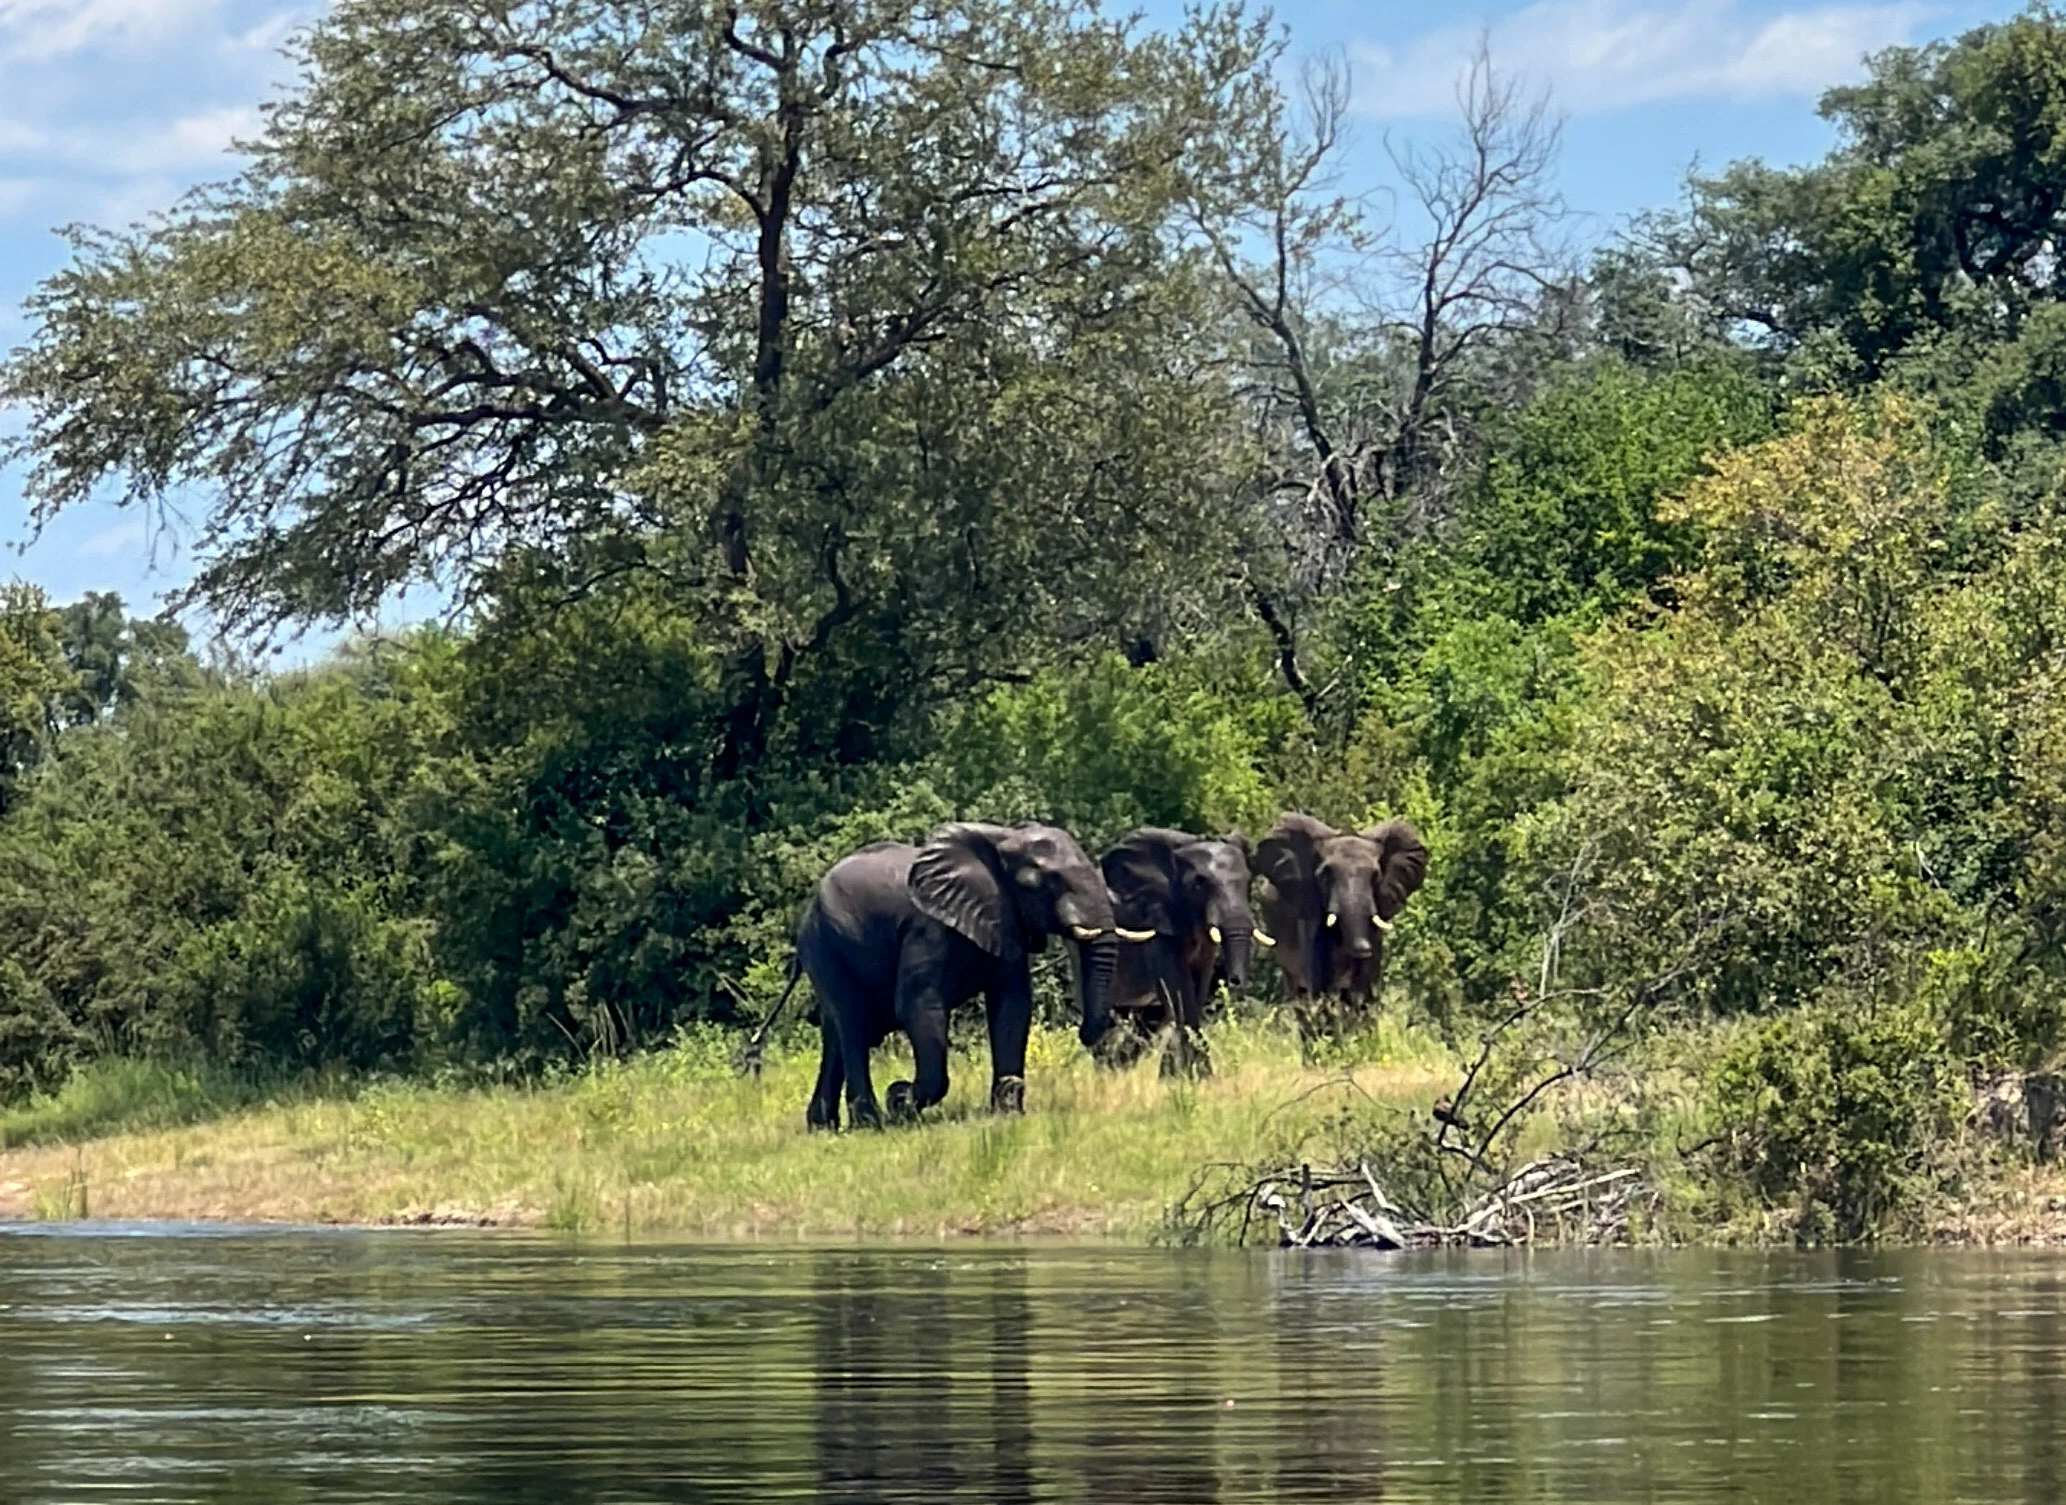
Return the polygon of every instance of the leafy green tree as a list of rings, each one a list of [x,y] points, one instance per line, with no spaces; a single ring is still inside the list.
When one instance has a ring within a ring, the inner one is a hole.
[[[50,1084],[80,1058],[118,1052],[201,1051],[225,1062],[301,1066],[409,1065],[435,1056],[453,999],[432,971],[429,925],[410,900],[417,864],[413,788],[440,729],[434,700],[363,662],[262,687],[233,684],[135,702],[110,721],[66,732],[61,756],[44,765],[0,829],[0,945],[12,964],[0,981],[0,1090]]]
[[[1568,903],[1585,918],[1565,955],[1587,985],[1622,976],[1649,979],[1695,1012],[1761,1010],[1811,1000],[1830,979],[1881,977],[1909,943],[1942,932],[1950,907],[1935,902],[1913,855],[1923,790],[1901,764],[1922,655],[1918,607],[1988,560],[1986,506],[1955,455],[1939,452],[1916,418],[1897,405],[1872,413],[1839,405],[1808,409],[1786,435],[1727,456],[1664,515],[1703,532],[1701,565],[1677,580],[1682,607],[1664,627],[1621,624],[1602,634],[1586,655],[1594,687],[1575,733],[1572,794],[1531,821],[1547,888],[1585,895]]]
[[[169,618],[146,620],[128,618],[121,596],[112,592],[88,592],[83,598],[60,609],[58,618],[65,656],[77,683],[63,698],[59,716],[66,725],[82,725],[96,721],[154,689],[198,685],[202,673],[190,654],[187,630]]]
[[[23,780],[48,752],[59,724],[61,704],[75,691],[76,681],[66,662],[59,615],[51,610],[40,589],[15,581],[0,590],[0,814],[15,804]]]
[[[31,300],[36,333],[0,383],[31,415],[21,447],[41,516],[116,478],[133,504],[194,483],[211,496],[194,593],[236,624],[345,616],[426,575],[475,597],[573,595],[631,571],[657,573],[722,657],[722,776],[753,768],[797,689],[838,712],[959,691],[1063,638],[1114,633],[1173,588],[1199,589],[1227,541],[1208,513],[1222,431],[1211,311],[1176,217],[1188,172],[1268,74],[1279,44],[1235,12],[1201,14],[1178,36],[1143,31],[1063,0],[915,8],[892,1],[348,0],[301,40],[302,87],[270,111],[248,171],[143,230],[79,236],[75,261]],[[859,661],[867,671],[853,691],[813,681]]]
[[[1095,851],[1142,824],[1164,825],[1217,834],[1240,826],[1256,832],[1275,818],[1276,804],[1261,766],[1268,751],[1300,722],[1295,701],[1277,694],[1234,695],[1207,679],[1200,663],[1170,659],[1137,671],[1116,656],[1075,670],[1049,672],[1026,686],[997,687],[957,718],[944,737],[930,783],[956,795],[969,814],[997,818],[1036,817],[1068,825]]]
[[[1669,575],[1693,559],[1693,540],[1684,523],[1666,520],[1663,507],[1716,457],[1770,433],[1773,403],[1770,389],[1740,363],[1723,357],[1650,377],[1613,364],[1553,389],[1515,418],[1490,447],[1480,488],[1466,506],[1454,544],[1459,563],[1480,580],[1471,605],[1524,624],[1571,612],[1605,613],[1664,588]]]
[[[2066,215],[2066,140],[2058,128],[2066,98],[2066,26],[2051,7],[2038,3],[2009,21],[1974,28],[1954,41],[1887,49],[1872,58],[1867,82],[1827,92],[1820,110],[1842,133],[1842,145],[1825,160],[1796,170],[1747,161],[1693,185],[1690,210],[1658,224],[1667,257],[1690,273],[1695,294],[1719,313],[1792,348],[1832,339],[1846,357],[1839,369],[1870,377],[1901,352],[1950,332],[1979,331],[1991,339],[2013,339],[2033,312],[2058,300],[2066,285],[2056,251]]]

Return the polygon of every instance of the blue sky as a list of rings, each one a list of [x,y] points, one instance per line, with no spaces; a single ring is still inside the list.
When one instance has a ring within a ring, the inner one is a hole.
[[[1481,30],[1488,28],[1495,63],[1548,87],[1566,120],[1563,190],[1598,235],[1634,211],[1672,201],[1690,162],[1714,166],[1750,155],[1787,163],[1819,156],[1831,139],[1812,106],[1823,87],[1859,76],[1863,54],[1883,46],[1949,35],[2019,8],[2009,3],[1840,3],[1800,6],[1780,0],[1540,0],[1528,5],[1289,0],[1278,8],[1300,51],[1341,48],[1354,68],[1356,124],[1348,184],[1373,188],[1385,182],[1385,138],[1433,136],[1453,118],[1453,85]],[[119,226],[170,205],[184,188],[228,171],[231,141],[256,129],[258,102],[290,80],[280,45],[324,0],[0,0],[0,321],[10,348],[23,338],[22,298],[66,260],[54,228],[72,221]],[[64,601],[90,589],[118,589],[140,611],[187,577],[192,565],[177,536],[148,536],[141,516],[98,504],[66,515],[3,565]],[[0,541],[21,546],[29,537],[17,474],[0,470]],[[1150,0],[1150,16],[1175,16],[1175,0]]]

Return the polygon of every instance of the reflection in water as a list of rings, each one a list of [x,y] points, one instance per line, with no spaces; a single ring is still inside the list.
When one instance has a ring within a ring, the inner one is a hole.
[[[877,1257],[839,1253],[812,1257],[815,1344],[810,1376],[815,1387],[814,1436],[820,1498],[861,1502],[960,1497],[1011,1504],[1034,1500],[1029,1335],[1031,1316],[1025,1259],[1006,1254],[957,1271],[946,1258],[920,1262],[907,1284],[884,1289]],[[982,1448],[964,1445],[974,1437],[987,1440]]]
[[[1302,1502],[1391,1501],[2051,1501],[2066,1460],[2066,1264],[2046,1256],[1625,1254],[1449,1259],[1025,1248],[791,1250],[584,1246],[472,1235],[57,1233],[0,1231],[0,1500],[303,1501],[929,1501]]]

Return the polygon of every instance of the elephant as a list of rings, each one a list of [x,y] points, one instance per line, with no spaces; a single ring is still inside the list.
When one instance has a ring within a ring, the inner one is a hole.
[[[1256,868],[1268,884],[1261,903],[1265,919],[1281,943],[1275,953],[1294,1001],[1337,995],[1358,1008],[1368,1002],[1381,980],[1384,933],[1425,878],[1428,854],[1420,835],[1407,820],[1395,818],[1358,833],[1342,833],[1305,814],[1287,813],[1256,845]]]
[[[1274,946],[1274,939],[1256,925],[1249,901],[1251,847],[1239,832],[1218,840],[1168,828],[1144,827],[1131,833],[1102,857],[1100,864],[1119,924],[1154,933],[1152,942],[1123,948],[1108,1004],[1116,1019],[1126,1020],[1126,1036],[1135,1043],[1165,1016],[1174,1030],[1174,1057],[1164,1056],[1164,1070],[1210,1070],[1209,1060],[1196,1036],[1217,974],[1235,989],[1246,986],[1254,945]]]
[[[821,879],[799,923],[790,989],[800,974],[810,977],[822,1039],[821,1066],[806,1118],[811,1128],[837,1129],[842,1088],[853,1126],[880,1127],[884,1118],[870,1079],[869,1052],[899,1028],[912,1043],[916,1081],[892,1083],[887,1094],[890,1117],[906,1122],[943,1099],[948,1089],[948,1019],[953,1008],[980,993],[985,996],[993,1076],[990,1102],[997,1111],[1023,1111],[1025,1059],[1033,1006],[1028,958],[1052,935],[1064,935],[1076,946],[1083,1040],[1092,1045],[1108,1028],[1108,991],[1123,940],[1146,941],[1148,933],[1119,930],[1103,880],[1073,836],[1056,826],[1033,823],[1012,826],[959,822],[936,829],[922,845],[880,841],[837,862]]]

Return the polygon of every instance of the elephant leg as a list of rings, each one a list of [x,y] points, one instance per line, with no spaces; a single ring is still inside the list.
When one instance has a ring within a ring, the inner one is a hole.
[[[844,1065],[835,1030],[821,1021],[821,1061],[817,1083],[807,1110],[807,1126],[812,1129],[837,1130],[840,1122],[839,1098],[845,1079]]]
[[[897,1016],[911,1042],[915,1069],[913,1082],[894,1082],[890,1089],[891,1117],[906,1121],[943,1100],[948,1091],[948,1009],[927,964],[899,975]]]
[[[858,1016],[858,1011],[836,1011],[834,1028],[837,1035],[847,1101],[848,1122],[855,1128],[881,1128],[883,1123],[883,1115],[873,1087],[869,1056],[871,1047]]]
[[[1023,1112],[1027,1047],[1030,1032],[1031,1000],[993,994],[985,997],[993,1072],[991,1104],[994,1111],[1010,1113]]]

